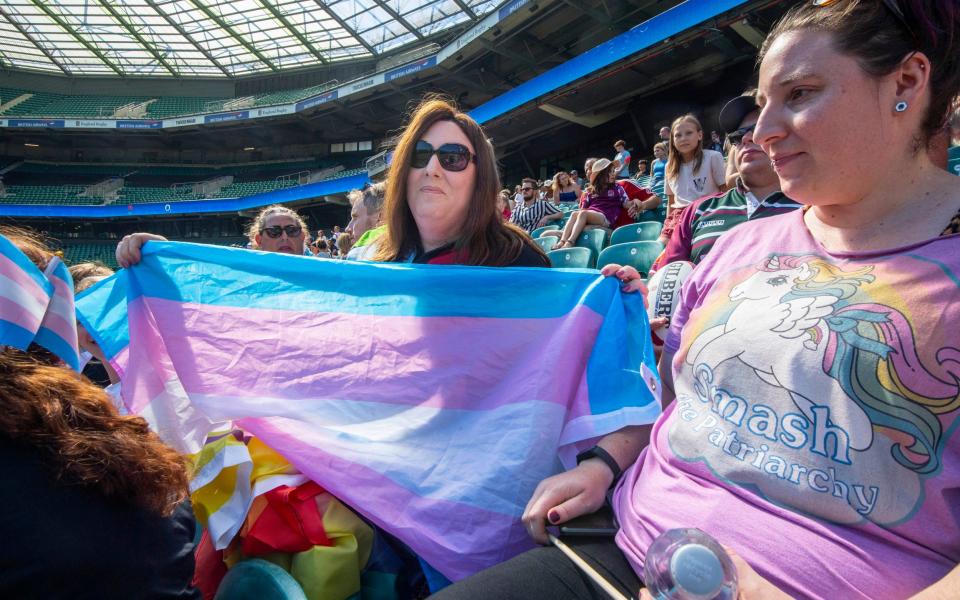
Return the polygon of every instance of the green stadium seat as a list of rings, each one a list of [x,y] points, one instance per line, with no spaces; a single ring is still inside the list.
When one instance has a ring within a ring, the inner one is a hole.
[[[531,233],[531,237],[535,239],[541,237],[544,232],[549,231],[555,231],[560,229],[558,225],[549,225],[534,229]]]
[[[230,569],[222,580],[215,596],[215,600],[306,600],[306,595],[297,581],[284,569],[263,559],[249,559],[240,562]]]
[[[597,262],[597,268],[602,268],[608,264],[618,264],[622,266],[633,266],[645,279],[648,275],[651,267],[656,259],[663,251],[664,247],[658,241],[637,241],[608,246],[601,252]]]
[[[559,241],[559,238],[552,236],[548,236],[546,237],[542,237],[534,238],[534,242],[538,244],[544,252],[550,252],[556,245]]]
[[[577,247],[571,247],[558,250],[549,251],[547,254],[552,266],[556,268],[591,268],[592,259],[591,250],[587,248]]]
[[[610,245],[636,241],[656,241],[658,238],[662,229],[662,224],[657,222],[642,222],[632,225],[628,225],[620,227],[613,232],[610,239]]]
[[[609,230],[602,228],[596,228],[594,229],[587,229],[582,232],[577,239],[575,246],[589,249],[591,253],[591,267],[595,265],[598,257],[601,251],[604,247],[608,238]]]

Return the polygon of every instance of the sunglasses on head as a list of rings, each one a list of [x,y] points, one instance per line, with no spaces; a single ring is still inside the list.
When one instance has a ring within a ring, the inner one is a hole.
[[[745,135],[753,131],[755,127],[755,124],[745,127],[741,128],[727,135],[727,139],[731,145],[736,146],[741,144]]]
[[[470,152],[468,148],[461,144],[451,143],[444,144],[435,149],[432,145],[425,141],[421,140],[416,145],[412,155],[410,165],[414,168],[422,169],[426,167],[433,155],[437,155],[441,167],[446,171],[457,172],[464,170],[470,162],[476,160],[476,156]]]
[[[299,225],[287,225],[285,226],[277,226],[265,227],[261,229],[261,233],[266,233],[268,237],[276,239],[281,237],[281,235],[285,232],[289,238],[299,237],[303,231]]]
[[[899,4],[898,0],[881,0],[884,5],[894,16],[910,35],[915,38],[914,30],[907,21],[905,14]],[[812,4],[816,7],[827,7],[837,2],[839,0],[813,0]]]

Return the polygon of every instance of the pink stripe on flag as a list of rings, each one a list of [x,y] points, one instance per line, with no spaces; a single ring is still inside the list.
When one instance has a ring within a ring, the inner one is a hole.
[[[78,344],[76,326],[76,321],[67,322],[59,315],[52,312],[47,312],[42,322],[41,327],[50,331],[62,339],[69,345],[76,348]]]
[[[190,304],[148,297],[144,302],[164,340],[140,328],[148,323],[130,318],[130,336],[146,357],[168,355],[174,365],[164,377],[178,376],[187,392],[223,396],[290,398],[335,398],[460,409],[489,408],[518,401],[538,400],[581,408],[589,413],[587,398],[569,399],[568,394],[586,394],[583,384],[590,348],[560,343],[580,336],[593,340],[602,323],[602,317],[586,306],[579,306],[569,315],[561,318],[525,319],[384,316],[266,310]],[[249,331],[277,331],[267,339],[251,339]],[[154,397],[159,380],[152,385],[148,397]],[[316,371],[316,364],[325,364],[324,371]],[[511,356],[514,364],[504,363]]]
[[[4,255],[0,254],[0,274],[8,278],[23,288],[37,303],[45,305],[49,302],[49,296],[44,288],[39,285],[34,279],[24,272],[22,267]]]
[[[31,332],[36,332],[40,325],[40,319],[32,312],[28,310],[21,304],[14,301],[7,297],[0,296],[0,318],[13,323]]]
[[[504,561],[534,547],[517,514],[512,516],[453,501],[422,497],[368,467],[332,455],[289,434],[289,427],[278,426],[284,419],[243,419],[236,424],[261,439],[304,474],[382,528],[393,533],[404,532],[403,539],[417,554],[423,556],[449,579],[456,581]],[[435,523],[442,519],[443,527],[424,527],[424,522]],[[442,531],[442,538],[431,536],[431,532]]]

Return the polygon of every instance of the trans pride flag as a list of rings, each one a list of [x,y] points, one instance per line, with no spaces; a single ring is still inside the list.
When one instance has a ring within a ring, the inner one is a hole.
[[[121,373],[124,402],[132,412],[145,416],[167,442],[190,454],[201,450],[208,433],[229,422],[260,439],[298,469],[377,525],[401,539],[446,577],[456,580],[515,555],[532,545],[518,518],[539,480],[573,464],[575,453],[602,435],[627,426],[652,422],[660,414],[659,390],[645,311],[639,294],[621,294],[617,281],[586,270],[525,269],[343,262],[180,243],[148,242],[140,264],[92,287],[78,302],[79,317]]]
[[[45,272],[41,272],[22,251],[4,236],[0,234],[0,344],[27,350],[32,343],[36,343],[50,351],[75,370],[80,370],[76,323],[74,308],[73,281],[65,264],[56,255],[50,259]]]

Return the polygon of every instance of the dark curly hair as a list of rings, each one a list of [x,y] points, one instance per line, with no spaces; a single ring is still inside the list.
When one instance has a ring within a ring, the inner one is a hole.
[[[0,345],[0,434],[18,443],[33,447],[41,453],[61,481],[68,484],[88,486],[107,497],[130,503],[162,516],[167,516],[187,497],[188,471],[186,458],[162,442],[141,417],[121,416],[105,391],[58,363],[56,357],[34,343],[26,352]],[[9,228],[0,228],[0,232],[23,251],[39,268],[44,269],[52,256],[41,240],[30,232]]]

